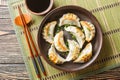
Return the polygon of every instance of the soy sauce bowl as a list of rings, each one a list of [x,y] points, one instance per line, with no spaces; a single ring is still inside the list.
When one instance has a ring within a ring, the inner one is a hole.
[[[53,0],[25,0],[25,4],[29,12],[33,13],[31,14],[39,15],[43,15],[47,13],[52,9],[53,5]]]
[[[49,64],[55,68],[63,71],[72,72],[81,71],[79,70],[85,69],[85,68],[90,66],[95,60],[98,56],[100,52],[102,45],[103,39],[102,34],[101,27],[98,21],[94,15],[92,13],[85,9],[81,7],[77,6],[69,5],[70,6],[65,6],[57,8],[49,12],[44,18],[40,25],[38,32],[38,44],[41,54],[48,64]],[[52,21],[59,21],[60,18],[65,14],[67,13],[73,13],[77,15],[80,19],[80,20],[87,21],[91,22],[95,27],[96,32],[95,35],[95,36],[91,43],[92,43],[93,50],[92,53],[93,53],[92,57],[88,62],[81,64],[73,63],[72,61],[63,63],[64,64],[58,65],[57,65],[50,61],[48,57],[48,51],[50,47],[50,44],[45,41],[42,34],[43,32],[43,30],[46,24]]]

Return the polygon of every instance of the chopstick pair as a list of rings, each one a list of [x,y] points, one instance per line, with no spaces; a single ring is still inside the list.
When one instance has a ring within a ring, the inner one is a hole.
[[[25,35],[28,46],[30,51],[30,55],[32,59],[32,60],[35,70],[36,73],[38,78],[40,78],[41,77],[39,69],[37,63],[38,60],[39,65],[44,75],[46,76],[46,72],[40,57],[37,49],[36,48],[31,35],[28,29],[28,27],[26,23],[25,19],[21,10],[19,6],[18,5],[18,9],[21,20],[23,24],[24,30]],[[34,56],[30,43],[30,42],[31,40],[31,43],[36,54],[34,54],[36,55]],[[29,35],[29,39],[28,37]],[[29,40],[30,37],[30,41]],[[35,57],[36,57],[36,59],[35,59]],[[36,62],[36,60],[37,59],[37,60]]]

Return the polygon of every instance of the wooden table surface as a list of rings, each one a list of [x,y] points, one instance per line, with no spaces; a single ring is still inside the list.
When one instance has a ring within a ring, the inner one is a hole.
[[[18,44],[15,33],[13,27],[12,22],[10,18],[10,15],[8,10],[8,6],[5,3],[0,5],[0,80],[29,80],[29,79],[25,66],[21,53],[19,44]],[[102,73],[100,74],[95,75],[84,78],[84,80],[88,80],[101,79],[120,79],[120,67],[113,69]]]

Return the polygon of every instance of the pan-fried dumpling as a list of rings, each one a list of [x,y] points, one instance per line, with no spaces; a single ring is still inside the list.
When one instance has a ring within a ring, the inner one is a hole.
[[[82,31],[82,30],[77,27],[73,26],[67,26],[69,27],[65,27],[65,30],[71,33],[75,36],[76,39],[79,44],[79,45],[81,49],[85,41],[85,37],[83,32]]]
[[[46,25],[45,26],[43,30],[43,38],[48,42],[52,44],[54,40],[53,41],[54,37],[53,39],[54,31],[55,27],[57,23],[57,21],[53,21],[51,22]]]
[[[68,56],[66,57],[66,61],[69,61],[77,59],[79,54],[80,48],[77,42],[73,40],[68,40],[69,50]]]
[[[72,13],[69,13],[65,14],[61,17],[59,22],[59,26],[61,26],[65,24],[75,25],[80,27],[80,24],[79,20],[80,20],[78,16]]]
[[[95,34],[95,28],[93,24],[89,22],[85,21],[82,21],[80,22],[83,28],[85,33],[86,41],[89,42],[94,38]]]
[[[65,44],[64,40],[63,31],[60,31],[60,32],[56,34],[54,38],[54,42],[55,48],[59,51],[64,52],[68,51],[68,49],[66,45]]]
[[[66,60],[59,55],[55,50],[55,48],[53,44],[52,44],[48,52],[48,56],[51,61],[56,64],[63,64]]]
[[[86,46],[81,52],[79,56],[74,62],[75,63],[84,63],[88,61],[92,56],[92,44],[90,43],[89,42]]]

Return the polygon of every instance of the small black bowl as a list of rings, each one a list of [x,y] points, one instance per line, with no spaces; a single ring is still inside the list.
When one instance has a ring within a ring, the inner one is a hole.
[[[84,68],[85,68],[95,61],[95,60],[98,56],[100,52],[102,45],[103,40],[102,36],[102,32],[100,27],[101,27],[98,21],[92,13],[91,13],[87,10],[83,8],[77,6],[69,5],[70,6],[65,6],[57,8],[48,13],[45,17],[41,23],[38,33],[38,44],[41,54],[46,61],[47,63],[56,68],[60,70],[71,72],[78,71]],[[72,62],[68,62],[60,65],[57,65],[53,63],[49,60],[47,56],[48,56],[48,49],[50,48],[50,44],[46,42],[43,38],[42,31],[43,33],[43,28],[45,25],[46,24],[49,22],[56,20],[58,21],[59,18],[62,17],[63,13],[64,14],[67,13],[73,13],[75,14],[82,20],[88,21],[94,24],[96,31],[96,33],[94,39],[92,40],[93,50],[93,55],[91,59],[87,62],[83,64],[77,64]]]

